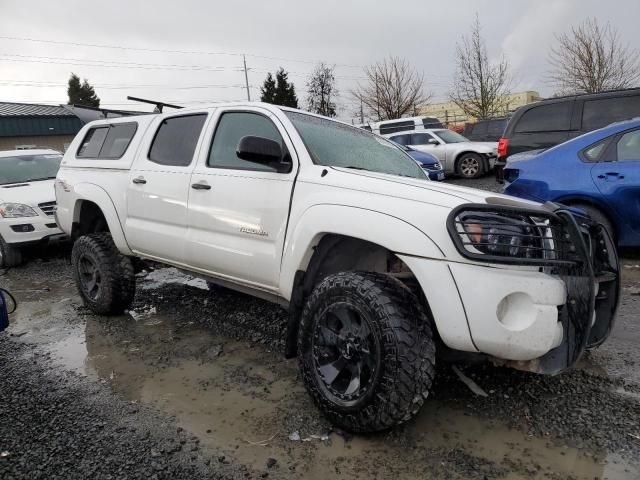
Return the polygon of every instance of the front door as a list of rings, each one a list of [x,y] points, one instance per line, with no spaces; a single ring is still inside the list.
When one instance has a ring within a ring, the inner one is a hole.
[[[194,164],[193,160],[207,115],[205,113],[166,117],[150,127],[156,129],[155,136],[143,145],[129,173],[127,193],[127,217],[125,223],[125,232],[129,245],[134,252],[160,260],[164,260],[175,263],[185,263],[185,239],[187,231],[187,211],[190,179]]]
[[[608,147],[598,163],[594,164],[591,173],[594,181],[603,197],[604,201],[620,219],[635,231],[640,232],[640,128],[618,135]]]
[[[218,112],[217,118],[208,129],[206,145],[191,178],[188,221],[187,252],[190,264],[195,268],[225,279],[237,279],[257,287],[272,290],[277,288],[290,203],[297,165],[297,159],[289,153],[294,151],[279,120],[269,112],[259,107],[248,107],[240,109],[225,109]],[[279,173],[270,166],[251,162],[238,158],[236,151],[241,138],[248,135],[268,138],[281,144],[284,155],[293,164],[289,173]]]
[[[409,146],[418,150],[433,154],[444,166],[446,159],[446,150],[441,141],[429,133],[426,132],[422,133],[417,133],[411,134],[411,140]]]

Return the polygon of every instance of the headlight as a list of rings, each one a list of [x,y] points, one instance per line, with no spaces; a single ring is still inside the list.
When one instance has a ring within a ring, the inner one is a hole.
[[[496,205],[464,205],[457,208],[450,214],[447,227],[457,249],[463,256],[475,260],[498,263],[509,263],[525,265],[549,265],[575,261],[575,247],[570,240],[562,220],[552,212],[531,210],[521,208]]]
[[[27,205],[15,203],[4,203],[0,205],[0,215],[4,218],[32,217],[38,215],[35,210],[31,207]]]

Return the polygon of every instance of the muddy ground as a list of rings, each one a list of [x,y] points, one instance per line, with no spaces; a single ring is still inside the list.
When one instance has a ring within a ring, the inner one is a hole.
[[[482,365],[460,367],[488,393],[487,398],[474,395],[445,364],[439,364],[434,392],[416,420],[384,434],[355,437],[331,428],[308,398],[298,377],[296,360],[285,360],[282,353],[286,315],[280,307],[223,289],[210,290],[204,281],[182,275],[173,268],[139,274],[134,308],[124,317],[97,317],[82,306],[73,282],[65,250],[34,252],[28,264],[0,274],[0,285],[14,293],[20,302],[8,331],[0,335],[0,478],[325,478],[562,479],[640,479],[640,323],[640,261],[627,251],[623,265],[624,290],[618,320],[609,342],[587,355],[576,369],[553,378]]]

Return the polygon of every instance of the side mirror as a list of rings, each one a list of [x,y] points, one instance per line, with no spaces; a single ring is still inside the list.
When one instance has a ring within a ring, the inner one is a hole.
[[[263,137],[253,136],[244,136],[239,141],[236,152],[238,158],[251,162],[267,165],[275,169],[279,173],[286,173],[290,171],[292,166],[291,162],[284,161],[282,148],[278,142]]]
[[[431,145],[437,146],[440,145],[440,142],[437,142],[439,141],[433,138],[431,138],[428,140],[428,144]]]

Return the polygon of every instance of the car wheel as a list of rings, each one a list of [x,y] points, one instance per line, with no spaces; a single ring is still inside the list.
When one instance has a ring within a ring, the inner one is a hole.
[[[616,241],[616,236],[615,229],[612,223],[608,217],[599,209],[591,205],[585,204],[573,204],[572,206],[586,211],[593,220],[600,224],[604,226],[607,231],[615,244]]]
[[[135,294],[135,278],[134,269],[131,259],[121,254],[117,249],[109,233],[97,233],[80,237],[75,243],[72,250],[72,261],[74,277],[80,294],[86,305],[95,313],[103,315],[122,314],[131,304]]]
[[[4,268],[8,268],[17,266],[21,264],[23,260],[22,251],[17,247],[11,244],[7,244],[0,235],[0,267]]]
[[[473,153],[464,153],[459,157],[456,170],[458,174],[464,178],[472,179],[477,178],[484,174],[484,163],[480,155]]]
[[[327,276],[313,291],[306,302],[301,319],[298,341],[299,365],[305,385],[315,402],[332,423],[343,429],[354,432],[370,432],[384,430],[404,422],[417,413],[427,397],[433,381],[435,360],[435,344],[432,336],[431,323],[414,294],[398,280],[383,274],[363,272],[347,272]]]

